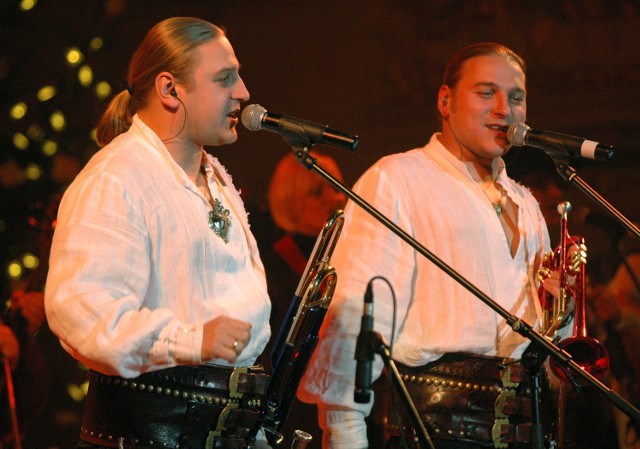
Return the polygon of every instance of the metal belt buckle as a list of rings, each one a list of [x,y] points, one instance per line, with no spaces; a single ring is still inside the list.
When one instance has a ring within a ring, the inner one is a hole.
[[[248,367],[235,367],[232,372],[229,378],[229,396],[230,400],[221,412],[218,418],[215,430],[209,432],[204,449],[213,449],[215,440],[216,438],[221,436],[223,431],[226,430],[225,424],[228,417],[232,410],[238,409],[240,407],[240,403],[237,399],[242,398],[243,394],[238,391],[239,378],[240,374],[248,372]]]
[[[240,374],[244,374],[248,372],[248,367],[235,367],[232,372],[229,379],[229,398],[241,398],[244,394],[238,391],[239,380]]]
[[[511,381],[511,369],[512,365],[506,365],[501,381],[502,383],[502,388],[495,402],[494,408],[495,418],[494,424],[492,428],[492,438],[495,448],[507,448],[509,443],[502,442],[501,438],[502,432],[502,427],[509,424],[509,416],[505,414],[504,409],[507,399],[516,395],[516,389],[520,383]]]
[[[501,418],[496,417],[492,429],[492,438],[495,448],[508,448],[509,443],[502,442],[501,438],[501,434],[502,426],[509,424],[509,420],[507,417]]]

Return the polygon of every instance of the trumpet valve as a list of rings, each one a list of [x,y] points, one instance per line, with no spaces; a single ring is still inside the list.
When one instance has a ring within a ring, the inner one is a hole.
[[[551,271],[552,270],[548,267],[541,267],[537,272],[537,280],[541,283],[543,282],[550,277]]]
[[[571,248],[569,258],[569,269],[573,274],[577,274],[581,271],[583,266],[587,263],[587,246],[583,243],[578,245],[575,245]]]

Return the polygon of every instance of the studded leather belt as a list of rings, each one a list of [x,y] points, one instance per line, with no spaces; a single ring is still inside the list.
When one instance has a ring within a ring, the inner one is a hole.
[[[244,436],[256,425],[265,398],[270,376],[259,367],[216,367],[204,365],[196,367],[182,366],[144,374],[134,379],[103,375],[95,371],[88,371],[89,384],[80,436],[82,440],[99,446],[131,448],[220,449],[242,449],[245,444]]]
[[[505,448],[514,443],[528,443],[531,438],[532,424],[531,420],[532,410],[527,374],[524,367],[519,363],[499,358],[459,353],[446,354],[435,362],[419,367],[410,367],[396,363],[399,372],[429,434],[432,439],[453,439],[464,442],[493,444],[497,448]],[[403,406],[398,407],[398,411],[393,410],[393,404],[402,404],[398,399],[388,402],[385,428],[390,436],[399,435],[400,427],[395,417],[400,412],[404,435],[410,435],[412,431],[411,421]]]

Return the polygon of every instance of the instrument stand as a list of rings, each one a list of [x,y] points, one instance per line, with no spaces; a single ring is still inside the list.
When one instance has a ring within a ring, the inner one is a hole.
[[[532,342],[542,351],[552,357],[560,367],[571,370],[576,377],[591,385],[606,396],[607,400],[613,404],[633,420],[640,423],[640,411],[614,391],[607,387],[575,362],[569,353],[559,348],[551,341],[535,330],[530,324],[510,313],[417,241],[353,191],[316,163],[316,159],[310,155],[311,142],[297,136],[289,136],[284,139],[291,145],[295,157],[303,166],[314,171],[327,181],[337,190],[341,192],[420,254],[425,257],[498,314],[505,319],[507,324],[516,332]],[[640,237],[640,230],[637,235]]]

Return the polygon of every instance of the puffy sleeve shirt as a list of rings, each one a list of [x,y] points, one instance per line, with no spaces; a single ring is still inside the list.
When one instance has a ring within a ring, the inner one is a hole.
[[[227,366],[224,360],[201,361],[203,323],[223,315],[252,323],[251,341],[237,359],[237,365],[251,365],[264,348],[270,336],[269,320],[270,308],[264,271],[241,198],[224,168],[217,160],[203,151],[203,160],[210,188],[231,215],[231,231],[228,245],[208,227],[209,202],[174,160],[156,134],[135,115],[131,128],[102,149],[90,160],[65,193],[61,202],[50,257],[50,268],[45,290],[45,305],[49,325],[69,353],[90,367],[103,373],[129,377],[179,364],[199,364],[205,361]]]
[[[374,276],[384,276],[391,286],[380,280],[373,281],[374,330],[381,333],[392,345],[393,359],[410,366],[418,366],[433,361],[448,352],[469,352],[477,354],[518,357],[527,346],[527,341],[508,326],[505,320],[465,288],[356,205],[350,202],[345,209],[345,225],[331,260],[338,275],[337,288],[323,326],[318,345],[299,391],[299,397],[305,401],[369,413],[372,404],[356,404],[353,400],[355,365],[354,355],[356,337],[360,329],[364,293],[369,282]],[[368,170],[355,185],[355,191],[444,262],[511,313],[533,325],[541,315],[535,278],[543,255],[549,248],[548,232],[537,202],[528,190],[507,177],[503,161],[499,160],[497,181],[518,209],[519,244],[514,257],[495,210],[477,182],[477,175],[445,149],[435,134],[425,147],[383,158]],[[376,355],[372,378],[379,377],[384,362]],[[395,328],[395,340],[391,343],[391,327]],[[397,300],[394,305],[391,288]]]

